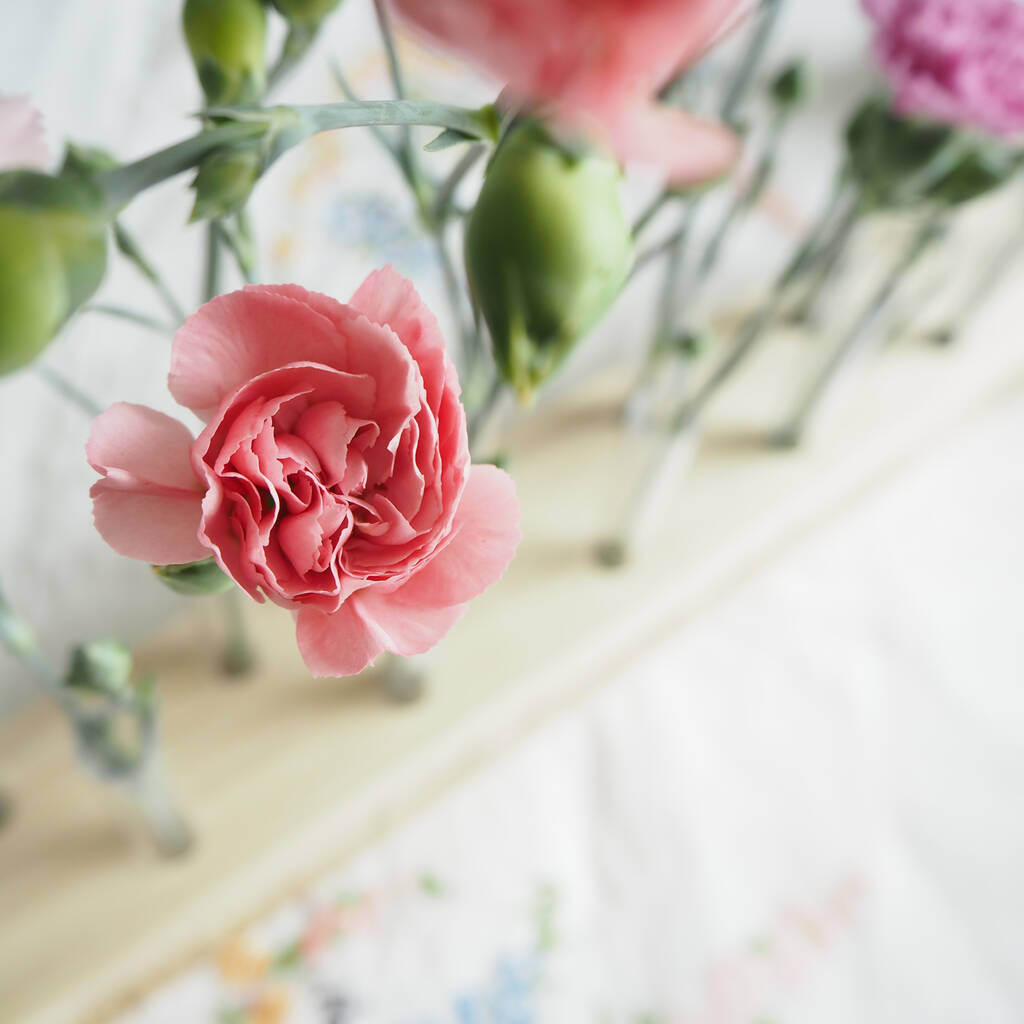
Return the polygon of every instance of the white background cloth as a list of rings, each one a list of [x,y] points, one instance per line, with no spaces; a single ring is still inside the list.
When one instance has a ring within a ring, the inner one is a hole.
[[[994,413],[647,655],[580,707],[563,714],[294,904],[254,928],[248,940],[256,951],[287,949],[340,896],[349,908],[343,934],[287,971],[248,986],[228,986],[211,963],[192,971],[124,1019],[124,1024],[219,1021],[218,1013],[277,1000],[286,1021],[379,1024],[768,1024],[1015,1024],[1024,1018],[1024,826],[1019,812],[1024,791],[1024,547],[1019,526],[1024,519],[1024,398]],[[333,1019],[326,1006],[348,1008]]]

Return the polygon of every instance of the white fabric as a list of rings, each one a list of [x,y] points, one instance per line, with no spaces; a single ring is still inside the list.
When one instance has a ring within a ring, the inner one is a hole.
[[[340,895],[349,909],[343,934],[295,966],[249,986],[231,987],[207,964],[156,995],[121,1024],[232,1020],[385,1024],[585,1024],[909,1024],[1013,1024],[1023,1019],[1024,865],[1024,635],[1019,622],[1024,600],[1024,459],[1024,398],[991,414],[646,656],[579,707],[566,712],[297,902],[254,929],[248,940],[256,950],[285,950]],[[229,1016],[247,1004],[252,1016]]]

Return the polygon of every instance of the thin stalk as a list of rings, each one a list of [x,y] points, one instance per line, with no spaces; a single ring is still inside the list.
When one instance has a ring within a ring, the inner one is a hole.
[[[717,265],[723,248],[738,220],[748,211],[757,205],[763,195],[772,176],[783,132],[788,120],[788,111],[778,106],[774,112],[766,134],[764,148],[749,181],[742,187],[734,191],[732,199],[726,208],[704,251],[697,268],[693,288],[699,288]]]
[[[637,239],[645,230],[670,200],[673,196],[670,192],[662,191],[652,199],[648,205],[644,208],[634,223],[632,230],[633,238]]]
[[[500,374],[495,371],[487,391],[479,405],[469,414],[467,428],[470,451],[478,455],[476,449],[501,401],[506,391],[506,385]]]
[[[390,18],[382,0],[373,0],[375,14],[379,31],[385,50],[389,73],[396,99],[405,100],[407,93],[404,77]],[[411,126],[403,125],[401,132],[401,148],[405,154],[414,177],[417,176],[416,158],[412,143]]]
[[[44,380],[60,395],[89,417],[94,418],[100,415],[103,410],[99,403],[89,396],[57,371],[43,364],[37,363],[34,368],[38,376]]]
[[[278,57],[271,69],[267,79],[267,92],[275,88],[291,73],[307,54],[315,41],[320,28],[319,23],[313,26],[292,24],[289,28]]]
[[[374,125],[369,127],[371,132],[380,145],[386,150],[399,167],[404,177],[408,180],[410,172],[407,160],[398,148],[381,127]],[[337,61],[331,60],[330,65],[331,73],[345,98],[351,102],[364,102],[350,82]]]
[[[221,251],[219,227],[217,221],[210,221],[206,228],[206,237],[203,286],[204,303],[220,294],[221,262]]]
[[[639,410],[650,405],[649,394],[661,346],[674,332],[679,315],[688,297],[688,291],[682,280],[686,254],[705,194],[699,193],[688,198],[681,226],[673,236],[668,249],[656,328],[648,348],[644,366],[636,386],[640,397],[627,403],[626,418],[635,419]],[[749,92],[753,79],[778,20],[784,0],[762,0],[757,25],[752,33],[728,84],[720,108],[720,116],[727,125],[735,126],[739,111]],[[667,192],[654,201],[640,216],[636,226],[642,231],[670,197]]]
[[[434,241],[449,306],[457,329],[460,350],[458,361],[463,379],[468,379],[474,372],[479,353],[479,335],[466,316],[464,306],[464,293],[446,241],[444,228],[441,226],[431,233]]]
[[[462,182],[486,151],[486,146],[481,143],[475,143],[469,147],[437,189],[431,209],[432,218],[437,222],[444,223],[453,205],[455,195]]]
[[[931,333],[930,337],[934,344],[950,345],[962,334],[965,327],[980,307],[986,303],[992,293],[1005,279],[1009,271],[1014,267],[1017,257],[1024,248],[1024,232],[1018,227],[1010,238],[999,247],[985,263],[973,286],[959,307],[944,326]]]
[[[214,229],[222,246],[231,253],[240,272],[246,283],[253,283],[255,279],[255,271],[251,246],[247,246],[237,231],[229,229],[223,221],[214,221]]]
[[[160,182],[196,166],[206,155],[219,147],[262,136],[266,126],[258,122],[237,121],[202,130],[192,137],[138,160],[98,174],[95,179],[113,208],[120,209],[139,193]]]
[[[82,308],[82,313],[94,313],[124,320],[149,329],[166,336],[173,335],[175,331],[175,327],[148,315],[128,308],[109,304],[95,303]]]
[[[805,388],[788,420],[774,436],[775,443],[782,447],[794,447],[800,443],[816,415],[837,384],[841,373],[853,357],[867,346],[873,336],[876,323],[887,308],[908,274],[916,265],[922,256],[942,234],[946,215],[944,210],[931,213],[914,234],[897,263],[870,300],[850,330],[840,341]]]
[[[854,201],[842,215],[835,229],[833,236],[821,251],[812,271],[813,275],[811,282],[797,305],[788,315],[789,321],[794,324],[805,324],[811,321],[818,303],[838,271],[860,217],[860,210]]]
[[[451,129],[469,137],[494,140],[498,123],[491,107],[476,110],[451,105],[401,100],[354,102],[287,107],[251,108],[215,108],[206,112],[207,117],[232,119],[227,123],[205,128],[194,136],[136,161],[98,174],[96,180],[112,208],[119,209],[145,189],[196,166],[210,151],[242,141],[272,136],[271,156],[277,157],[312,134],[344,128],[387,125],[408,126],[420,125]]]
[[[186,316],[183,308],[153,264],[147,258],[134,238],[120,222],[115,222],[114,227],[115,242],[123,255],[130,260],[152,286],[163,303],[176,326],[184,322]]]
[[[223,671],[230,676],[243,676],[249,674],[256,666],[257,660],[243,611],[243,598],[241,592],[237,589],[226,592],[223,597],[226,629],[226,638],[222,661]]]
[[[161,854],[171,857],[183,854],[193,843],[193,833],[172,801],[159,769],[156,724],[152,712],[143,713],[139,704],[106,693],[107,711],[84,710],[63,680],[39,650],[31,630],[15,616],[0,588],[0,644],[26,667],[46,695],[60,707],[72,729],[79,758],[96,778],[119,787],[145,823],[150,837]],[[98,746],[104,733],[95,728],[98,717],[123,713],[134,715],[139,725],[139,749],[136,757],[113,772],[106,752]]]

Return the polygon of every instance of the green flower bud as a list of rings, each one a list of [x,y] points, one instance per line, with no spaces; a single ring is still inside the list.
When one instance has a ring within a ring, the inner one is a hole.
[[[247,147],[216,151],[203,159],[193,183],[196,197],[190,219],[194,221],[223,217],[236,212],[244,207],[254,186],[263,170],[263,158],[256,147]]]
[[[956,206],[973,200],[1001,186],[1017,173],[1024,157],[999,141],[990,141],[979,138],[954,164],[948,173],[926,192],[926,198],[945,205]]]
[[[626,281],[632,262],[632,237],[620,207],[618,168],[599,156],[570,153],[552,142],[537,123],[525,122],[511,129],[493,158],[466,233],[466,264],[473,293],[490,330],[500,371],[524,400],[555,371],[581,336],[606,312]]]
[[[130,697],[133,692],[131,681],[133,661],[130,650],[119,642],[112,640],[93,640],[75,648],[72,653],[70,666],[64,682],[70,687],[120,697]]]
[[[101,282],[106,268],[106,217],[101,198],[89,183],[72,178],[55,178],[32,172],[13,172],[0,175],[0,374],[11,372],[31,362],[46,346],[74,310],[93,295]]]
[[[189,563],[152,567],[154,573],[164,584],[177,593],[189,596],[200,596],[218,594],[230,590],[235,583],[220,568],[214,558]]]
[[[807,70],[805,64],[801,61],[796,61],[787,66],[772,82],[770,88],[771,95],[776,106],[785,110],[792,110],[798,106],[804,101],[810,90]]]
[[[887,99],[873,98],[865,102],[856,112],[847,127],[846,136],[847,159],[850,175],[860,187],[867,207],[878,209],[916,204],[920,199],[921,193],[907,189],[915,176],[925,171],[954,136],[952,128],[906,118],[894,113]]]
[[[341,0],[271,0],[275,8],[286,18],[291,22],[299,24],[317,24],[335,9],[340,6]]]
[[[261,0],[186,0],[183,13],[184,32],[206,98],[210,106],[255,103],[266,89],[265,48],[266,16]]]

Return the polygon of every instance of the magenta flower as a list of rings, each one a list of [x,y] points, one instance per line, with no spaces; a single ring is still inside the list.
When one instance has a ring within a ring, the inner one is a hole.
[[[391,0],[400,14],[440,43],[456,51],[503,81],[517,101],[543,106],[568,131],[584,133],[610,149],[620,158],[660,166],[673,184],[684,185],[709,179],[726,171],[739,154],[739,144],[732,132],[657,103],[657,92],[673,74],[697,60],[718,37],[752,6],[749,0]]]
[[[893,91],[896,109],[901,113],[958,126],[971,127],[1006,136],[1024,132],[1024,6],[1014,0],[863,0],[865,10],[876,24],[875,52]]]
[[[293,285],[251,287],[213,299],[191,316],[174,338],[169,385],[173,396],[207,423],[195,441],[182,423],[149,408],[121,403],[104,412],[94,423],[86,454],[102,477],[92,489],[96,527],[112,547],[125,556],[163,565],[214,557],[225,573],[258,602],[266,598],[295,612],[300,652],[313,675],[354,675],[385,650],[406,656],[430,649],[465,612],[466,603],[501,577],[519,541],[519,510],[512,479],[492,465],[471,466],[458,381],[436,321],[409,283],[389,267],[371,274],[347,305]]]
[[[50,153],[44,137],[42,118],[26,97],[0,94],[0,171],[13,170],[43,170],[49,162]]]

